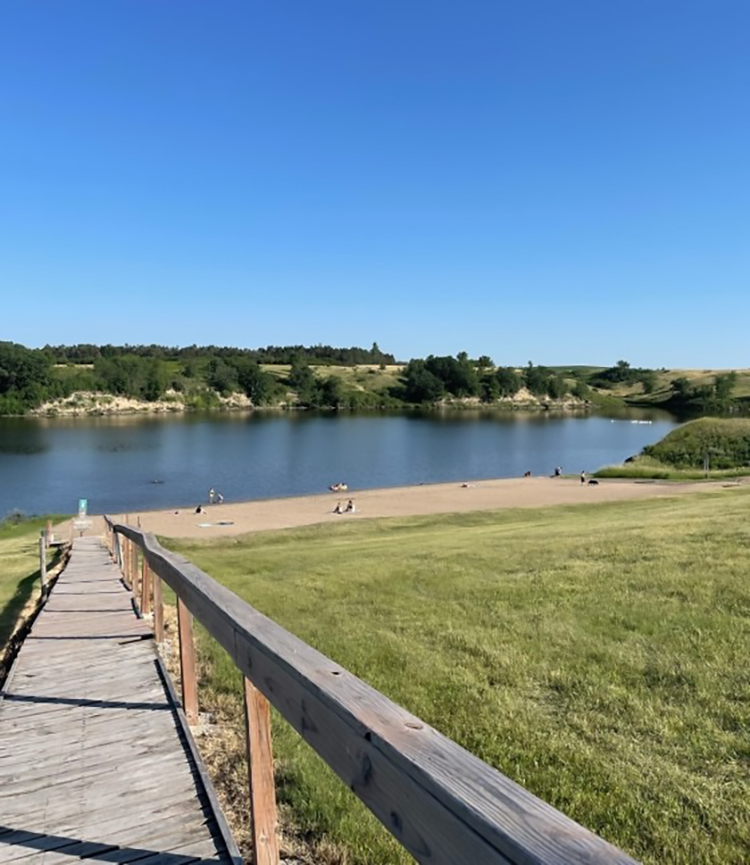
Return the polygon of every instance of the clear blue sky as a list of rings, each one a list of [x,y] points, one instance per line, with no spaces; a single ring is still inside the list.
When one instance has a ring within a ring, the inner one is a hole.
[[[49,342],[213,343],[249,346],[293,343],[378,344],[404,358],[432,353],[489,353],[498,363],[630,362],[656,366],[749,366],[750,294],[750,2],[721,0],[523,0],[235,0],[3,0],[0,17],[0,337],[36,346]]]

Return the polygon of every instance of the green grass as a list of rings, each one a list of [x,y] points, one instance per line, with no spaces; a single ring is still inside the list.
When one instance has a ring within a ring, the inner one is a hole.
[[[711,467],[719,469],[746,468],[750,469],[750,419],[704,417],[685,424],[673,430],[659,442],[644,448],[644,454],[678,468],[702,468],[705,456],[708,455]]]
[[[740,863],[749,858],[750,729],[750,601],[750,488],[661,500],[361,522],[254,535],[219,541],[170,543],[271,617],[547,801],[646,863]],[[347,851],[341,862],[368,863],[410,861],[293,731],[276,716],[274,732],[280,799],[289,805],[301,830]],[[239,690],[238,675],[226,656],[204,637],[199,643],[206,666],[202,693],[233,700]]]
[[[679,469],[648,456],[638,456],[631,462],[619,465],[606,466],[595,472],[595,477],[602,478],[647,479],[680,481],[701,480],[722,480],[750,476],[750,468],[718,469],[712,469],[707,473],[702,469]]]
[[[38,595],[40,590],[38,539],[40,530],[46,525],[47,518],[33,518],[14,525],[10,523],[0,524],[0,655],[12,633],[27,602]]]

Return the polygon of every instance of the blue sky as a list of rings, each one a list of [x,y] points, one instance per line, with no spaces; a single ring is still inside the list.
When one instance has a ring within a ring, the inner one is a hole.
[[[0,337],[36,346],[49,342],[213,343],[249,346],[293,343],[378,344],[404,358],[432,353],[488,353],[499,363],[609,363],[623,357],[637,364],[663,366],[750,366],[745,333],[750,316],[750,2],[496,0],[274,0],[270,2],[183,0],[4,0],[0,19]]]

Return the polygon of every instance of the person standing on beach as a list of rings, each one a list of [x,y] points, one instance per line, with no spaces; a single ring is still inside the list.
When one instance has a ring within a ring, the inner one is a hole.
[[[212,488],[210,488],[208,494],[208,498],[209,504],[213,504],[215,495],[215,490]]]
[[[586,480],[585,470],[581,472],[580,477],[580,481],[582,485],[585,484]]]

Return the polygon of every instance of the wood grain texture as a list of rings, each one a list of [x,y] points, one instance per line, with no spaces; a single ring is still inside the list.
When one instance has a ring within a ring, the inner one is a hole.
[[[278,865],[279,859],[277,832],[277,814],[271,736],[270,706],[267,700],[246,677],[244,683],[245,725],[249,779],[254,857],[256,865]]]
[[[162,593],[162,585],[161,580],[157,574],[151,572],[153,583],[153,602],[154,624],[154,631],[156,642],[163,642],[164,638],[164,613]]]
[[[191,726],[196,724],[198,720],[198,703],[195,653],[192,620],[192,614],[182,600],[178,596],[177,604],[182,700],[183,708],[188,721]]]
[[[142,559],[141,582],[141,596],[140,607],[143,615],[148,615],[151,611],[151,573],[145,555]]]
[[[419,862],[453,865],[457,863],[516,863],[526,865],[570,865],[574,863],[634,863],[630,857],[548,805],[270,620],[184,558],[162,548],[153,536],[117,523],[114,529],[142,546],[152,571],[163,579],[210,634],[226,649],[244,676],[252,682]]]
[[[191,862],[238,865],[238,851],[218,827],[221,819],[181,726],[180,715],[164,683],[148,626],[134,614],[130,596],[120,579],[119,569],[97,538],[76,538],[68,566],[60,575],[20,652],[0,698],[0,863],[23,865],[78,862],[82,859],[111,862],[150,861],[173,865]]]

